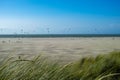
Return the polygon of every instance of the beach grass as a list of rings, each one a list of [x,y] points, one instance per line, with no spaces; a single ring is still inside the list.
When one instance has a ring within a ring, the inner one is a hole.
[[[88,56],[83,58],[78,61],[66,64],[59,64],[59,61],[52,61],[47,59],[47,58],[40,56],[35,57],[31,59],[23,58],[19,56],[18,58],[11,57],[6,59],[2,59],[0,62],[0,80],[120,80],[120,52],[117,51],[116,53],[115,51],[107,54],[105,54],[99,55],[95,57]]]

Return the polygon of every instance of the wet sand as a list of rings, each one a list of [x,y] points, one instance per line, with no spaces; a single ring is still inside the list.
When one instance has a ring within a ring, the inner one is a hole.
[[[32,57],[40,54],[54,60],[58,60],[70,62],[72,61],[79,60],[81,57],[86,56],[95,56],[99,54],[103,54],[116,50],[120,51],[120,37],[112,38],[114,37],[104,37],[94,38],[96,37],[88,38],[84,38],[80,37],[82,38],[0,38],[0,55],[4,56],[12,55],[17,56],[23,56]]]

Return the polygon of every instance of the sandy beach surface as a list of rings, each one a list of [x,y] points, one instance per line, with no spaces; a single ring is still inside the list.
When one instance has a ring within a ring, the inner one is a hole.
[[[85,56],[95,56],[99,54],[104,54],[115,50],[120,51],[120,37],[112,38],[114,37],[99,37],[85,38],[79,37],[81,38],[0,38],[0,54],[1,55],[0,57],[4,57],[10,55],[14,56],[13,55],[17,57],[18,56],[23,56],[32,57],[40,54],[54,60],[60,60],[64,62],[69,62],[73,61],[78,60],[82,57]]]

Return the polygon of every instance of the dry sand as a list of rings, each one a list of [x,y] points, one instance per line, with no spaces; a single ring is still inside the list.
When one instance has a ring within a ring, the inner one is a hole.
[[[82,38],[0,38],[0,54],[3,56],[0,56],[1,57],[9,55],[24,56],[30,57],[33,56],[40,54],[44,55],[42,56],[47,56],[52,59],[56,60],[57,59],[63,61],[71,62],[72,61],[79,60],[81,57],[86,56],[95,56],[95,55],[107,53],[115,50],[119,50],[120,52],[120,37],[113,38],[111,37],[93,38],[84,38],[80,37]]]

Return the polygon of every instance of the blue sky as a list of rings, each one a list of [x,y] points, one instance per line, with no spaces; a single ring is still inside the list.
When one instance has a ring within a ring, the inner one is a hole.
[[[15,34],[13,33],[21,34],[25,33],[26,34],[50,34],[120,34],[120,0],[0,0],[0,34]],[[49,29],[49,33],[48,31]]]

